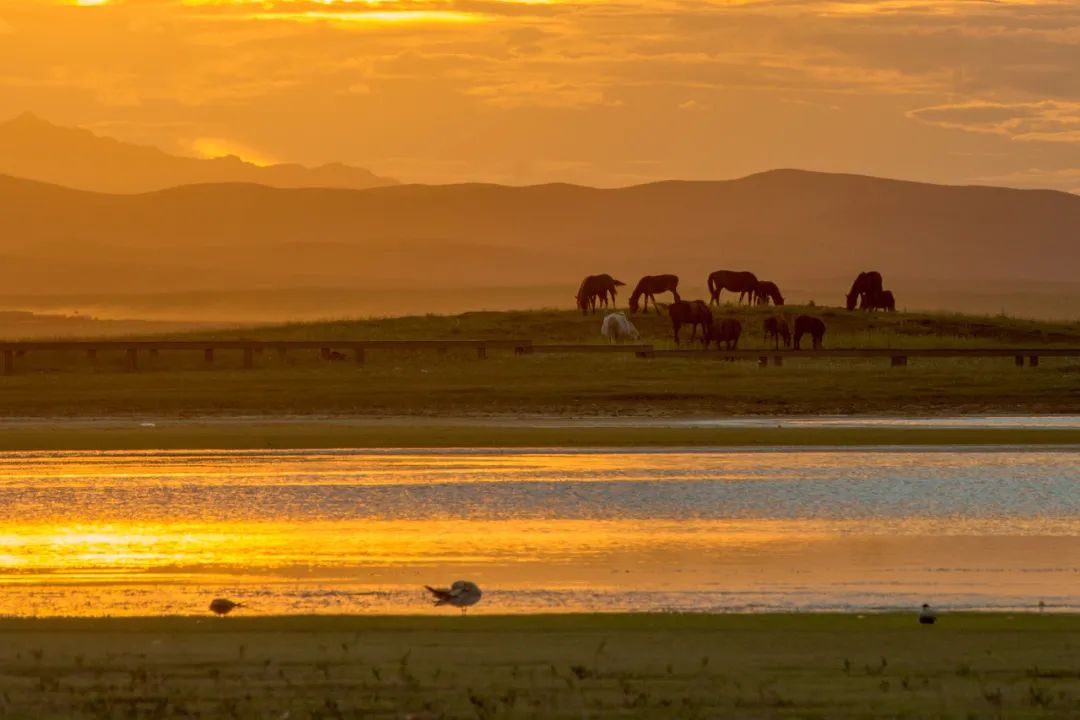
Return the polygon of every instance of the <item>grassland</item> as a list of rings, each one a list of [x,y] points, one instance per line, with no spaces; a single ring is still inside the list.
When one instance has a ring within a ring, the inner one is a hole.
[[[82,356],[41,352],[18,359],[18,374],[0,379],[0,414],[10,417],[55,417],[240,415],[489,416],[644,416],[657,417],[758,414],[1080,413],[1080,360],[1045,358],[1039,368],[1017,369],[1010,358],[975,360],[914,360],[907,368],[889,368],[886,360],[788,361],[783,368],[759,369],[754,363],[655,358],[647,361],[624,355],[538,355],[519,357],[495,351],[483,362],[470,352],[369,352],[366,364],[320,361],[315,351],[280,358],[270,353],[259,357],[254,371],[241,371],[239,353],[220,353],[213,367],[203,366],[201,353],[164,353],[145,362],[142,373],[125,374],[123,357],[102,355],[93,367]],[[570,312],[539,311],[489,313],[287,325],[247,330],[200,333],[198,337],[276,339],[502,339],[524,337],[539,343],[600,343],[598,318]],[[820,314],[828,322],[827,347],[1028,347],[1080,345],[1080,325],[983,317],[915,314],[871,315],[832,309],[791,308],[789,314],[807,310]],[[646,341],[670,348],[668,321],[653,315],[635,318]],[[722,312],[738,315],[747,329],[743,347],[764,346],[758,330],[764,311],[728,308]]]
[[[1079,618],[1073,615],[947,615],[936,627],[919,626],[911,615],[632,615],[435,618],[382,617],[194,618],[0,621],[0,715],[13,718],[150,717],[291,718],[720,718],[932,717],[937,718],[1068,718],[1080,715]]]

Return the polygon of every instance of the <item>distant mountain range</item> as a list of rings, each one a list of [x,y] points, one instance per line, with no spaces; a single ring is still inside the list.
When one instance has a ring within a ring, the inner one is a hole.
[[[631,285],[643,274],[677,272],[691,293],[703,288],[706,274],[713,269],[749,269],[786,287],[808,287],[821,278],[849,278],[863,269],[879,269],[904,305],[906,279],[946,291],[960,287],[993,294],[1011,283],[1046,284],[1075,281],[1080,263],[1080,196],[1059,192],[947,186],[781,169],[726,182],[664,182],[609,191],[568,185],[509,187],[491,185],[399,186],[368,189],[281,189],[245,184],[202,184],[134,195],[99,194],[0,176],[0,282],[6,293],[137,292],[303,287],[385,288],[388,298],[432,289],[565,284],[567,305],[581,275],[608,271]],[[817,300],[837,304],[844,287],[829,284],[830,294]]]
[[[261,166],[246,162],[235,156],[204,159],[171,155],[156,148],[127,143],[96,135],[89,130],[57,126],[29,113],[0,124],[0,173],[92,191],[119,193],[145,192],[198,183],[254,183],[281,188],[326,187],[364,189],[398,184],[395,180],[380,177],[365,169],[341,164],[330,164],[312,168],[294,164]]]

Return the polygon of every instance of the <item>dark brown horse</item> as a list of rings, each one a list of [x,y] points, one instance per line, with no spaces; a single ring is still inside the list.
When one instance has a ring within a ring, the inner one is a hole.
[[[765,318],[763,323],[764,339],[766,343],[770,338],[774,339],[774,349],[778,350],[782,339],[785,347],[791,347],[791,333],[788,324],[784,318],[777,316]]]
[[[710,292],[710,303],[720,304],[720,294],[722,290],[726,290],[739,293],[738,303],[742,303],[744,296],[748,298],[748,305],[752,299],[758,280],[752,272],[719,270],[710,274],[708,278],[708,288]]]
[[[639,299],[644,294],[644,304],[640,311],[647,312],[649,299],[651,300],[658,315],[660,311],[656,305],[655,294],[671,292],[676,302],[681,301],[677,289],[679,279],[677,275],[665,274],[663,275],[645,276],[639,281],[630,297],[629,304],[630,310],[635,313],[639,311]]]
[[[584,314],[588,314],[590,310],[595,314],[598,304],[606,308],[609,293],[611,300],[612,307],[614,307],[616,295],[616,288],[626,284],[606,274],[588,276],[583,280],[575,297],[578,307]]]
[[[737,319],[729,318],[714,321],[710,335],[706,343],[706,347],[713,342],[715,342],[718,350],[723,349],[722,344],[726,344],[726,349],[731,350],[737,349],[737,345],[742,332],[742,328],[741,324]]]
[[[865,301],[866,295],[872,293],[878,293],[882,291],[882,277],[880,273],[876,271],[868,271],[859,273],[846,297],[846,308],[849,310],[854,310],[858,301]]]
[[[754,299],[756,304],[761,305],[767,305],[770,300],[777,306],[784,306],[784,299],[779,290],[777,285],[770,281],[762,281],[757,283],[754,292]]]
[[[822,340],[826,330],[824,322],[818,318],[806,315],[799,315],[794,322],[794,350],[800,350],[800,342],[804,334],[809,334],[812,339],[812,345],[813,349],[820,349],[822,345]]]
[[[868,293],[863,296],[862,302],[860,309],[869,311],[880,310],[891,312],[895,312],[895,299],[893,293],[888,290],[884,290],[874,293]]]
[[[668,309],[673,328],[674,341],[677,346],[680,342],[679,335],[682,325],[690,324],[692,328],[691,343],[695,340],[698,327],[701,326],[702,340],[707,348],[712,326],[712,314],[707,304],[700,300],[688,301],[676,300]]]

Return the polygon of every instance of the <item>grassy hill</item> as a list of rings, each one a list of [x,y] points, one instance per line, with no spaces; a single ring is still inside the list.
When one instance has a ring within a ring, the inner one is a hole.
[[[788,360],[782,368],[759,369],[753,362],[725,362],[718,359],[639,359],[626,354],[517,356],[492,350],[487,360],[478,360],[472,351],[371,351],[365,364],[323,361],[317,351],[295,351],[283,358],[272,352],[257,357],[255,370],[242,371],[240,353],[219,352],[212,367],[204,364],[201,351],[163,353],[156,358],[144,358],[141,373],[126,373],[122,353],[102,353],[94,365],[76,353],[31,353],[17,360],[18,374],[0,379],[4,402],[0,412],[9,417],[48,417],[240,415],[247,416],[315,415],[460,417],[615,416],[677,417],[758,414],[837,414],[1080,413],[1080,360],[1045,358],[1039,368],[1015,368],[1011,358],[971,360],[914,360],[907,368],[890,368],[885,360]],[[599,319],[561,310],[436,316],[288,325],[161,336],[280,339],[477,339],[530,338],[536,343],[599,343]],[[791,308],[819,313],[829,325],[825,347],[896,347],[1080,345],[1080,325],[973,316],[912,314],[876,315],[832,309]],[[764,347],[759,327],[764,310],[726,308],[721,312],[739,315],[747,329],[742,347]],[[663,317],[635,317],[646,341],[670,348],[670,326]]]

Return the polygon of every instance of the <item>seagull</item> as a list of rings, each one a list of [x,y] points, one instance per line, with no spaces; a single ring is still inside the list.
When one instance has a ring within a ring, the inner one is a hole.
[[[216,598],[209,604],[209,609],[214,613],[220,616],[226,615],[234,609],[238,607],[243,607],[243,605],[224,598]]]
[[[450,588],[434,588],[430,586],[424,586],[432,595],[435,601],[435,606],[449,605],[460,608],[463,615],[467,614],[467,608],[479,602],[482,596],[480,588],[474,582],[458,580],[453,583]]]
[[[936,622],[937,614],[929,605],[924,603],[922,606],[918,619],[920,624],[932,625]]]

